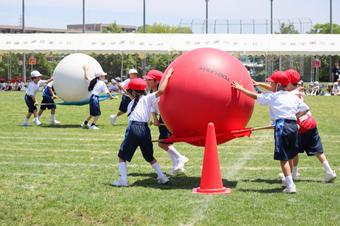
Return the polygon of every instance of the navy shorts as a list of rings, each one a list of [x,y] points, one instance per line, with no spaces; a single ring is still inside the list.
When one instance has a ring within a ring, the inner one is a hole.
[[[302,134],[299,134],[299,152],[302,153],[305,151],[308,156],[313,156],[317,154],[322,154],[323,152],[323,147],[321,141],[321,139],[318,132],[317,127],[314,128]]]
[[[99,101],[99,96],[95,95],[91,95],[89,103],[90,113],[91,116],[100,116],[101,114],[100,106]]]
[[[275,126],[274,136],[275,140],[274,156],[274,160],[281,160],[286,161],[290,159],[292,159],[297,155],[298,151],[298,128],[295,120],[280,119],[276,121]]]
[[[43,99],[41,103],[42,103],[40,107],[41,110],[45,110],[46,108],[50,110],[52,109],[56,109],[56,105],[52,97],[43,96]]]
[[[124,95],[123,94],[119,107],[119,111],[124,113],[128,112],[127,111],[128,106],[131,101],[131,100],[128,96]]]
[[[161,124],[158,128],[159,130],[159,140],[164,139],[165,139],[169,138],[172,134],[168,129],[166,126],[162,125]],[[164,123],[161,117],[160,116],[159,121],[162,124]],[[171,144],[173,143],[168,143],[168,142],[165,144]],[[162,143],[164,142],[160,142],[158,143]]]
[[[31,96],[30,96],[26,94],[25,97],[25,101],[28,108],[28,112],[30,113],[34,113],[35,110],[37,110],[37,108],[38,107],[34,106],[34,102]]]
[[[150,162],[154,160],[153,151],[153,147],[151,139],[151,135],[148,123],[144,122],[131,121],[128,126],[126,130],[124,139],[122,144],[121,144],[118,156],[119,157],[124,160],[130,162],[137,148],[140,147],[142,154],[144,158],[147,162]]]

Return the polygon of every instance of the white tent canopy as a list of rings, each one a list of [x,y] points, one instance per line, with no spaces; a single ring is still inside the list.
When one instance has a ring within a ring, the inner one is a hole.
[[[166,53],[187,51],[198,48],[208,47],[217,48],[232,54],[253,55],[340,55],[340,35],[312,34],[275,34],[271,35],[263,34],[138,34],[134,33],[114,34],[50,34],[34,33],[32,34],[0,34],[0,53],[6,53],[10,52],[19,53],[46,52],[74,53],[72,52],[94,53]]]

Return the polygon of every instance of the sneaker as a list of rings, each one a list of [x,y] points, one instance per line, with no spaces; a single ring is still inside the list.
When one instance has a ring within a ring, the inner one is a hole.
[[[33,122],[36,123],[34,124],[38,126],[42,124],[39,120],[40,119],[34,119]]]
[[[296,193],[297,192],[296,187],[296,185],[294,185],[290,187],[286,187],[283,191],[283,193]]]
[[[99,130],[99,128],[95,125],[93,125],[88,128],[94,130]]]
[[[120,179],[116,181],[113,181],[111,184],[111,185],[117,187],[128,187],[128,182],[126,181],[124,181]]]
[[[30,125],[28,121],[25,120],[23,124],[21,125],[25,126],[29,126]]]
[[[169,178],[165,175],[161,177],[157,177],[157,180],[159,184],[165,184],[169,182]]]
[[[177,162],[173,169],[175,170],[173,171],[177,171],[181,169],[184,169],[184,165],[190,160],[186,157],[184,156],[181,156],[177,161]]]
[[[174,176],[178,175],[183,174],[185,173],[185,169],[183,168],[179,168],[178,170],[174,170],[174,168],[172,168],[166,173],[169,175]]]
[[[118,117],[117,115],[110,115],[110,120],[112,125],[116,125],[116,121]]]
[[[51,121],[51,125],[59,125],[61,122],[57,120],[53,120],[55,121]]]
[[[286,184],[285,177],[282,177],[281,179],[282,187],[286,187]]]
[[[324,182],[328,183],[331,182],[336,179],[336,175],[335,171],[334,171],[330,173],[326,173],[324,180]]]
[[[89,125],[84,123],[83,121],[80,126],[85,129],[89,129]]]
[[[300,173],[295,174],[297,175],[292,174],[293,181],[294,180],[298,180],[300,176]],[[283,173],[279,173],[279,177],[283,182],[285,179],[285,177]]]

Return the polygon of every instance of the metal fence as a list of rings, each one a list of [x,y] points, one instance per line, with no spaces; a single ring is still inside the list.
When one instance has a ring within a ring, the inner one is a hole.
[[[231,19],[233,20],[225,19],[212,19],[208,21],[208,33],[220,33],[243,34],[263,34],[270,33],[270,19],[257,20],[259,19]],[[300,33],[305,33],[310,31],[313,26],[312,20],[309,18],[292,18],[288,19],[277,19],[273,21],[273,32],[279,32],[282,24],[293,25],[296,30]],[[206,19],[181,19],[179,25],[181,27],[190,27],[193,33],[205,33],[206,25]]]

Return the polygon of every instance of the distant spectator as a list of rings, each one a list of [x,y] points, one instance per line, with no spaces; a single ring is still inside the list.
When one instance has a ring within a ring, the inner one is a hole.
[[[340,96],[340,79],[338,79],[337,82],[334,83],[332,91],[333,95],[338,96]]]
[[[320,93],[320,86],[318,81],[315,81],[313,84],[311,92],[310,96],[311,95],[319,95]]]
[[[326,96],[330,96],[333,95],[332,88],[333,90],[333,83],[329,83],[327,86],[327,88],[324,95]]]
[[[333,77],[333,81],[336,82],[339,78],[340,80],[340,68],[339,61],[336,61],[334,66],[332,70]]]

